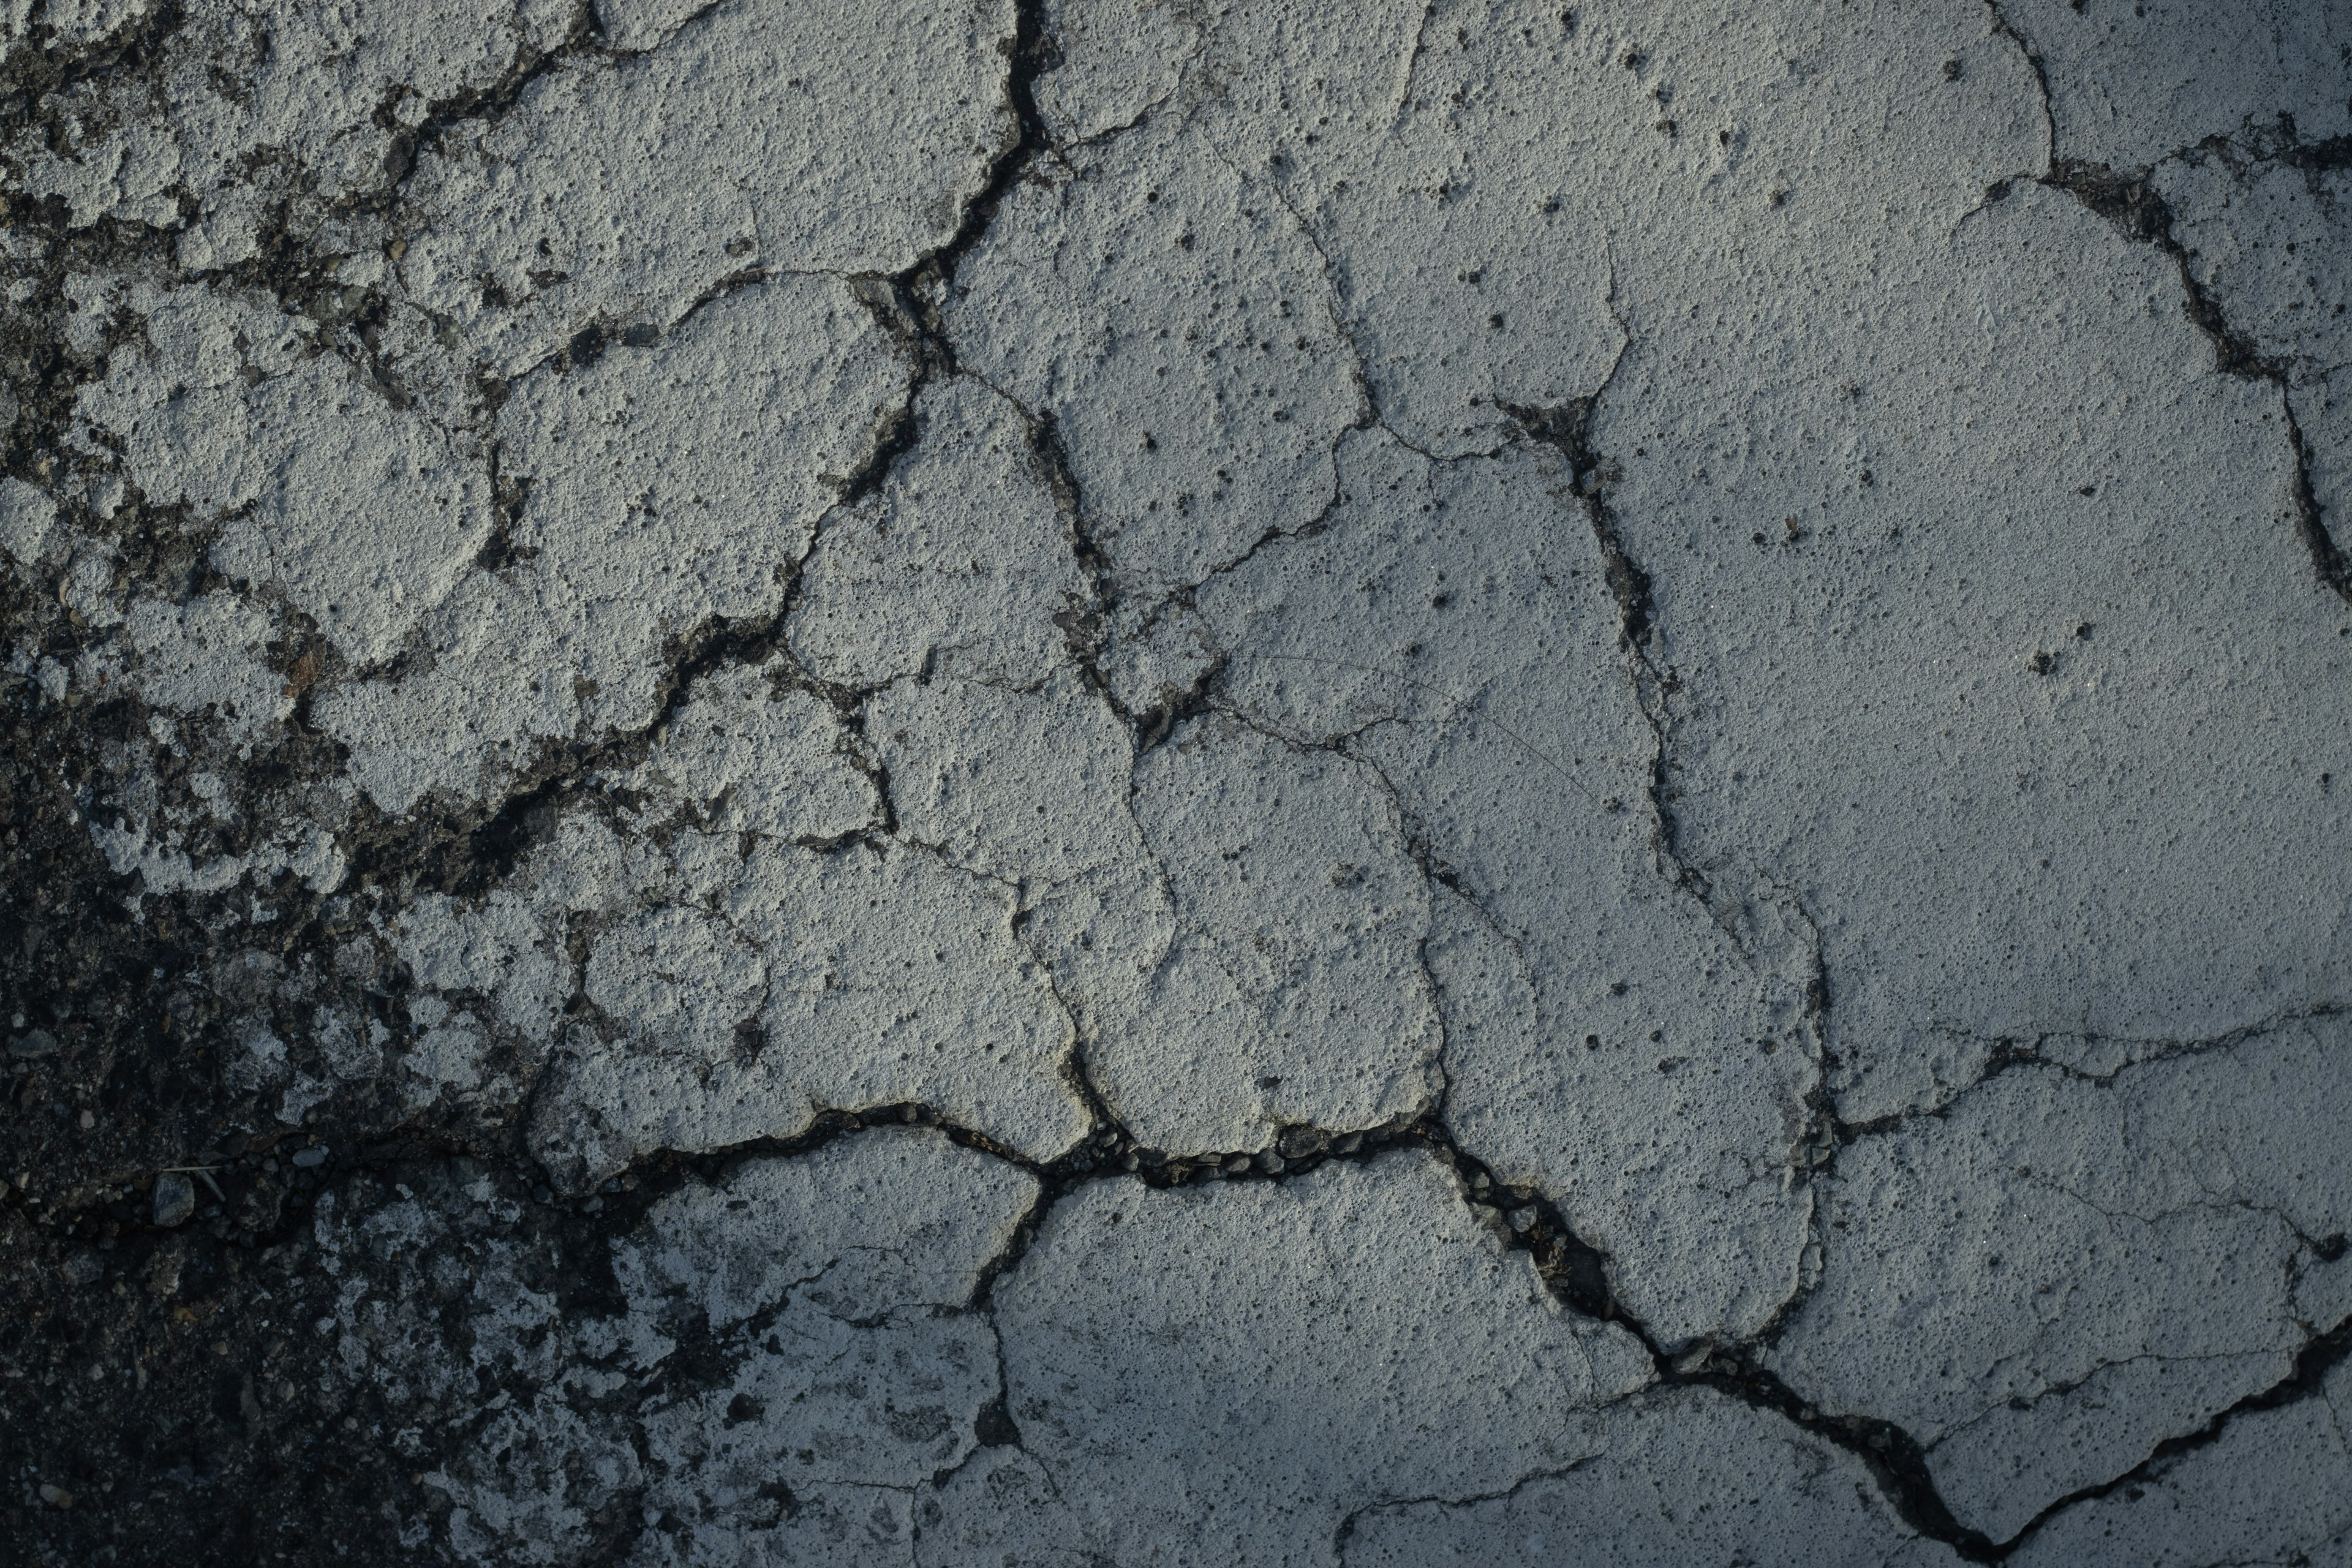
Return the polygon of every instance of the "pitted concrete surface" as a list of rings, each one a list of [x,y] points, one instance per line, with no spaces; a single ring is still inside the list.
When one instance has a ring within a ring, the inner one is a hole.
[[[2352,1563],[2352,7],[2331,0],[1891,0],[1845,5],[833,0],[0,0],[1,819],[0,1560],[20,1562],[1056,1567]]]

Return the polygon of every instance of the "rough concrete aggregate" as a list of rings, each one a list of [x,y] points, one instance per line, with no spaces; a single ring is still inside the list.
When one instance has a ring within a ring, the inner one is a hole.
[[[1907,0],[1822,5],[683,0],[0,0],[0,1561],[1102,1568],[1106,1565],[2351,1563],[2352,1122],[2352,10],[2328,0]]]

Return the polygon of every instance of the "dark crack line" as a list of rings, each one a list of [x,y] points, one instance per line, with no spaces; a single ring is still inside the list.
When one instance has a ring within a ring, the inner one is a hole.
[[[1065,648],[1087,687],[1118,716],[1133,738],[1143,723],[1118,700],[1100,666],[1100,657],[1108,640],[1110,616],[1119,602],[1116,577],[1107,552],[1094,537],[1085,516],[1083,497],[1054,415],[1032,412],[1008,395],[1003,395],[1024,420],[1034,464],[1052,497],[1064,530],[1069,553],[1087,584],[1087,596],[1082,600],[1074,596],[1052,619],[1064,637]]]
[[[2320,581],[2348,603],[2352,605],[2352,562],[2335,541],[2326,522],[2311,481],[2312,455],[2283,380],[2279,382],[2288,437],[2296,462],[2291,488],[2296,510],[2296,530]]]
[[[578,0],[565,35],[547,50],[520,47],[515,63],[494,82],[485,88],[467,89],[427,104],[427,112],[415,127],[396,135],[383,164],[390,183],[377,205],[385,210],[400,196],[419,163],[420,155],[428,144],[437,145],[447,129],[470,120],[495,121],[512,110],[533,82],[553,72],[579,55],[602,51],[602,29],[592,4]],[[379,122],[393,125],[391,102],[378,109]]]
[[[877,307],[888,309],[912,335],[921,351],[920,375],[956,374],[960,366],[942,316],[942,305],[964,260],[984,241],[1006,197],[1052,147],[1033,90],[1036,79],[1059,66],[1059,55],[1045,27],[1043,0],[1013,0],[1014,34],[1008,51],[1004,94],[1016,122],[1017,134],[993,159],[979,193],[966,202],[951,236],[898,273],[873,275],[888,297]]]
[[[1555,407],[1497,403],[1528,439],[1557,449],[1569,465],[1573,490],[1584,510],[1603,563],[1605,580],[1620,613],[1620,638],[1638,710],[1654,739],[1644,787],[1652,807],[1654,848],[1671,882],[1696,900],[1744,959],[1754,956],[1733,922],[1717,908],[1712,879],[1685,854],[1672,775],[1671,718],[1666,702],[1680,684],[1674,671],[1657,659],[1655,604],[1652,578],[1626,550],[1616,520],[1601,492],[1611,477],[1611,465],[1591,448],[1591,421],[1609,382],[1597,392]]]
[[[1884,1135],[1922,1120],[1945,1121],[1964,1098],[2011,1070],[2028,1068],[2050,1068],[2067,1081],[2107,1089],[2126,1076],[2160,1064],[2225,1051],[2300,1024],[2341,1016],[2352,1011],[2352,1005],[2333,1001],[2310,1005],[2267,1016],[2207,1038],[2182,1040],[2147,1040],[2116,1037],[2073,1036],[2065,1031],[2050,1031],[2032,1037],[2005,1037],[1990,1040],[1984,1067],[1974,1078],[1953,1088],[1943,1102],[1929,1108],[1897,1111],[1859,1121],[1836,1121],[1832,1126],[1840,1146],[1863,1139]],[[2043,1042],[2057,1037],[2118,1038],[2127,1045],[2150,1047],[2147,1054],[2126,1060],[2105,1073],[2084,1070],[2042,1053]]]
[[[2043,129],[2046,157],[2053,165],[2057,155],[2057,137],[2053,106],[2045,62],[2009,19],[1999,0],[1986,0],[1993,34],[2008,40],[2026,61],[2035,79]]]
[[[1383,1499],[1360,1506],[1344,1516],[1333,1532],[1331,1559],[1343,1563],[1360,1520],[1369,1514],[1433,1505],[1451,1510],[1513,1500],[1527,1489],[1543,1481],[1562,1479],[1593,1464],[1600,1456],[1595,1455],[1524,1474],[1507,1486],[1482,1492],[1452,1496],[1430,1495]]]

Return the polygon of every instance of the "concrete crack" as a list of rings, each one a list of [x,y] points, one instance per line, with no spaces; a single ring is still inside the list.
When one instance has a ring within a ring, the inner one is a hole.
[[[2160,1063],[2235,1049],[2294,1024],[2340,1017],[2348,1012],[2345,1003],[2326,1002],[2289,1009],[2212,1037],[2194,1039],[2125,1038],[2053,1031],[2027,1039],[2015,1036],[1979,1040],[1989,1048],[1982,1069],[1967,1082],[1952,1087],[1934,1107],[1850,1122],[1832,1123],[1836,1142],[1841,1145],[1888,1133],[1921,1120],[1946,1120],[1969,1095],[2016,1068],[2044,1068],[2071,1081],[2102,1088],[2113,1086],[2126,1075]],[[2047,1050],[2050,1042],[2062,1039],[2122,1045],[2136,1053],[2109,1071],[2096,1072],[2075,1066]],[[1961,1037],[1970,1037],[1948,1026],[1938,1026],[1939,1031]]]
[[[1745,954],[1749,945],[1727,917],[1717,908],[1713,879],[1684,852],[1672,758],[1670,701],[1681,684],[1675,671],[1659,662],[1654,637],[1656,614],[1650,576],[1629,554],[1602,493],[1611,478],[1612,465],[1590,446],[1590,423],[1631,342],[1626,338],[1600,390],[1564,405],[1540,408],[1499,402],[1528,438],[1557,449],[1569,464],[1572,487],[1590,523],[1620,619],[1620,645],[1639,710],[1654,739],[1646,787],[1653,811],[1654,850],[1667,879],[1696,901]]]
[[[2008,41],[2026,62],[2035,81],[2042,131],[2045,174],[2055,172],[2058,154],[2058,140],[2047,68],[2041,56],[2010,21],[1999,0],[1985,0],[1993,33]]]

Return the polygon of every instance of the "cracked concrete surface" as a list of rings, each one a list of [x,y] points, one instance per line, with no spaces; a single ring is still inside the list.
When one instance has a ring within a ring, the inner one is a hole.
[[[6,702],[0,982],[10,1113],[0,1153],[0,1556],[11,1561],[899,1565],[2352,1563],[2351,1376],[2352,485],[2352,9],[2324,0],[1904,0],[1819,5],[588,0],[0,0],[0,701]]]

